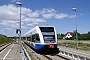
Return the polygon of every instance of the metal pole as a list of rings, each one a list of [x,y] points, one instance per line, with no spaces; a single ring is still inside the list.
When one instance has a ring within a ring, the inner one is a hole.
[[[27,34],[26,36],[26,42],[27,40]]]
[[[77,28],[77,19],[76,8],[72,8],[73,11],[75,11],[76,21],[76,45],[75,43],[76,47],[74,48],[78,49],[78,39]]]
[[[20,6],[20,27],[19,32],[20,32],[19,36],[20,48],[20,53],[22,53],[22,48],[21,37],[21,4],[22,6],[21,2],[16,2],[16,4]]]
[[[76,11],[75,9],[76,21],[76,49],[78,49],[78,37],[77,34],[78,36],[77,31],[77,16]]]
[[[20,53],[22,53],[22,48],[21,37],[21,3],[20,5]]]

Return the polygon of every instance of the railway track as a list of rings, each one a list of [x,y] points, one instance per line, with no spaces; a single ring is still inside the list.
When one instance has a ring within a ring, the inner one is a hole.
[[[24,46],[32,59],[33,60],[70,60],[68,59],[63,57],[59,55],[55,55],[45,54],[39,54],[37,53],[27,45],[23,43],[24,45]]]
[[[0,45],[0,53],[2,51],[12,43],[6,43],[8,44],[4,44]]]
[[[70,60],[66,58],[59,55],[55,55],[65,60]]]
[[[43,54],[43,56],[47,58],[49,60],[53,60],[51,58]]]
[[[46,58],[48,59],[46,60],[70,60],[66,58],[59,55],[53,55],[55,56],[49,55],[42,55]]]
[[[6,45],[6,42],[5,44],[0,45],[1,48],[3,46]]]

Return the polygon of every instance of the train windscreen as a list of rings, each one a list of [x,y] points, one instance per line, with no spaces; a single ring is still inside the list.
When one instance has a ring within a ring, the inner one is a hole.
[[[43,35],[44,41],[46,43],[48,43],[53,42],[54,44],[55,40],[55,36],[54,27],[40,27],[40,29]]]
[[[55,40],[55,35],[43,35],[44,41],[46,43],[48,43],[53,42],[54,44]]]
[[[48,41],[52,40],[56,40],[55,39],[54,35],[44,35],[44,40],[50,40]]]
[[[54,27],[39,27],[42,33],[43,32],[54,32]]]

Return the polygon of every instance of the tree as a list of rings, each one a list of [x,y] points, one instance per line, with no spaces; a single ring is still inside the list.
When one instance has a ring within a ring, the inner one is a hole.
[[[73,32],[72,38],[69,39],[75,40],[76,38],[76,31],[73,31]],[[79,40],[80,33],[77,32],[77,36]]]
[[[60,39],[61,37],[61,35],[59,34],[57,34],[57,38]]]
[[[64,39],[62,38],[66,35],[61,33],[61,39]]]
[[[90,40],[90,30],[87,34],[87,39]]]

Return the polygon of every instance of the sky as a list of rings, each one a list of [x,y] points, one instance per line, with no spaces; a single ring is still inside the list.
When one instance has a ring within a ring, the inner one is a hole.
[[[16,33],[16,29],[19,29],[20,19],[20,6],[16,5],[16,1],[17,3],[18,1],[22,3],[21,10],[21,32],[22,30],[21,34],[22,36],[27,32],[34,27],[38,25],[41,26],[45,25],[44,26],[48,25],[51,26],[55,26],[57,34],[58,33],[62,33],[64,34],[68,32],[72,32],[76,30],[76,20],[77,22],[77,31],[82,34],[87,33],[90,31],[90,0],[0,0],[0,34],[2,34],[10,37],[13,36],[19,36]],[[76,11],[73,11],[72,8],[76,8]]]

